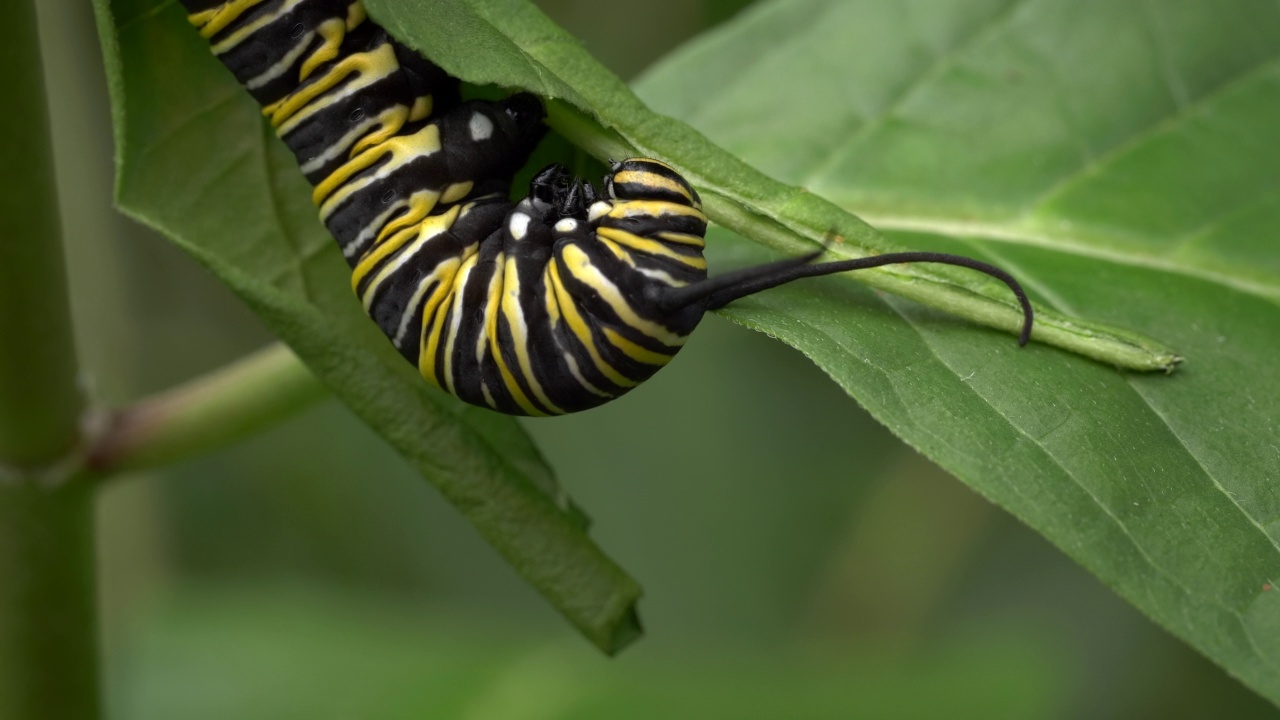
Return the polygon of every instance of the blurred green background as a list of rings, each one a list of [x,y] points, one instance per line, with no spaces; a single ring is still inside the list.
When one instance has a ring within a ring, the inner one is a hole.
[[[250,442],[168,470],[118,480],[99,502],[100,587],[111,718],[797,718],[894,717],[1125,718],[1272,717],[1274,709],[1158,628],[1049,545],[895,439],[797,352],[711,316],[671,367],[628,398],[587,414],[526,423],[566,487],[595,520],[593,535],[647,590],[641,608],[648,635],[616,659],[603,658],[522,583],[435,492],[335,401],[326,402]],[[89,3],[49,2],[41,16],[76,321],[87,387],[105,404],[122,403],[215,368],[271,340],[233,296],[179,251],[112,211],[109,109]],[[637,4],[547,0],[540,5],[621,76],[631,78],[662,53],[739,11],[742,0],[663,0]]]

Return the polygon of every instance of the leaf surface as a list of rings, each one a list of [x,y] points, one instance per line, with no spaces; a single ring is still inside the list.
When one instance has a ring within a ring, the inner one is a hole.
[[[532,91],[550,101],[549,123],[601,159],[637,155],[660,158],[673,164],[699,189],[709,218],[735,231],[793,255],[808,252],[823,244],[835,257],[858,258],[895,249],[894,244],[859,218],[806,189],[779,182],[713,144],[689,126],[648,110],[617,78],[595,62],[582,46],[525,0],[471,0],[463,3],[443,0],[367,0],[368,9],[388,30],[459,78]],[[895,265],[857,273],[857,280],[989,326],[1017,332],[1023,317],[1006,286],[984,275],[943,265]],[[1033,338],[1108,362],[1135,369],[1170,369],[1179,361],[1174,350],[1143,336],[1040,308]]]
[[[699,188],[730,199],[802,237],[816,238],[827,220],[857,245],[888,247],[876,232],[824,205],[820,195],[856,212],[903,246],[965,253],[1002,265],[1021,278],[1050,319],[1090,318],[1159,339],[1188,357],[1186,368],[1171,376],[1132,374],[1039,344],[1019,351],[1008,338],[839,277],[774,290],[734,305],[727,315],[800,348],[898,435],[1057,544],[1136,606],[1274,702],[1280,701],[1280,485],[1280,373],[1280,256],[1272,250],[1280,202],[1280,6],[1256,0],[1217,4],[1056,0],[779,0],[762,3],[654,70],[640,85],[640,96],[796,190],[730,161],[694,130],[649,111],[535,10],[515,0],[473,0],[457,3],[368,0],[375,15],[459,76],[558,97],[622,139],[613,146],[655,153],[686,170]],[[711,239],[712,268],[761,259],[760,249],[721,231]],[[804,247],[764,230],[751,238],[781,250]],[[948,274],[949,286],[996,298],[988,287]]]
[[[897,3],[780,0],[763,4],[653,71],[641,85],[642,96],[784,181],[800,184],[851,209],[904,245],[975,255],[1004,266],[1026,283],[1041,304],[1157,337],[1186,355],[1186,367],[1169,377],[1130,374],[1038,346],[1019,352],[906,302],[830,281],[817,290],[793,287],[735,306],[731,316],[799,347],[901,437],[1057,544],[1140,609],[1274,702],[1280,698],[1280,427],[1280,306],[1280,255],[1275,250],[1275,228],[1280,225],[1280,6],[1246,0],[1212,4],[1059,0],[925,0]]]

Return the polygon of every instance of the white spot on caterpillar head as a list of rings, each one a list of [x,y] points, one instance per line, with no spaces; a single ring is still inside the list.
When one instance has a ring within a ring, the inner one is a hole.
[[[512,237],[516,240],[522,240],[527,233],[528,227],[531,219],[529,215],[517,212],[511,215],[509,223],[509,231]]]
[[[488,139],[492,136],[494,129],[493,121],[483,113],[475,112],[472,116],[469,123],[469,127],[471,139],[476,142],[484,141]]]
[[[564,218],[558,221],[557,221],[554,227],[557,232],[565,234],[573,233],[578,228],[578,221],[572,218]]]
[[[590,206],[588,213],[588,221],[593,223],[597,221],[601,218],[609,214],[613,207],[609,203],[602,201],[597,201]]]

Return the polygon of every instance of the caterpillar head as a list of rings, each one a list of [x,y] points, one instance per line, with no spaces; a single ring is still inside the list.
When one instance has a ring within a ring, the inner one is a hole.
[[[531,179],[529,196],[546,207],[542,208],[547,214],[548,222],[555,222],[563,218],[586,219],[588,209],[598,198],[597,190],[591,183],[575,178],[565,166],[558,163],[543,168]]]

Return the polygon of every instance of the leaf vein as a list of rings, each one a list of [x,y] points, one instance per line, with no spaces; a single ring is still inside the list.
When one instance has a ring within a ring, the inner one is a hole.
[[[1190,458],[1213,485],[1267,541],[1280,557],[1280,543],[1268,533],[1264,527],[1237,501],[1233,494],[1226,489],[1192,449],[1185,438],[1175,429],[1170,419],[1155,406],[1148,394],[1135,384],[1131,376],[1124,376],[1126,384],[1137,396],[1141,398],[1148,408],[1161,422],[1172,437],[1177,440],[1186,455]],[[971,245],[987,254],[993,261],[1017,273],[1025,284],[1052,301],[1056,309],[1072,314],[1079,314],[1078,310],[1056,293],[1046,292],[1044,283],[1031,273],[1006,257],[986,249]]]
[[[293,260],[292,267],[282,269],[279,275],[289,272],[296,274],[302,294],[309,302],[314,302],[316,298],[311,289],[304,267],[308,252],[300,238],[296,237],[285,222],[274,180],[275,175],[269,159],[269,143],[275,142],[275,134],[268,130],[266,123],[260,123],[258,137],[260,142],[258,156],[261,162],[263,175],[266,185],[266,193],[271,213],[271,221],[289,245],[291,250],[290,255]]]
[[[977,25],[970,34],[958,41],[955,45],[936,57],[933,63],[908,82],[880,112],[873,116],[854,133],[830,149],[823,162],[806,173],[797,184],[806,187],[816,187],[821,179],[839,165],[852,147],[864,140],[881,127],[891,118],[919,91],[950,68],[960,53],[988,38],[1011,20],[1021,8],[1033,0],[1012,0],[1008,4],[984,23]]]
[[[902,216],[878,215],[864,212],[859,215],[867,222],[881,231],[916,232],[928,233],[961,240],[973,239],[1038,248],[1179,275],[1213,283],[1275,303],[1280,304],[1280,287],[1264,282],[1232,276],[1208,269],[1188,267],[1165,258],[1139,255],[1074,241],[1068,236],[1060,236],[1041,230],[1009,224]]]
[[[1119,529],[1121,534],[1151,569],[1190,599],[1195,599],[1221,610],[1241,625],[1242,629],[1246,627],[1242,613],[1216,597],[1203,595],[1195,592],[1150,555],[1122,521],[1088,488],[1078,479],[1044,446],[1001,412],[996,406],[969,384],[961,382],[964,388],[987,405],[1010,429],[1033,443],[1051,463],[1064,473],[1095,505],[1109,521]],[[954,371],[929,340],[923,327],[911,318],[910,314],[891,302],[891,307],[909,324],[919,332],[922,342],[942,365]],[[1247,630],[1244,634],[1250,647],[1260,662],[1267,666],[1279,669],[1266,655],[1262,654]]]
[[[1156,135],[1174,129],[1200,111],[1205,111],[1214,102],[1239,87],[1253,81],[1280,66],[1280,51],[1266,57],[1246,70],[1214,86],[1198,97],[1188,101],[1172,114],[1156,118],[1127,137],[1119,140],[1092,160],[1069,172],[1038,196],[1029,200],[1022,216],[1029,217],[1044,211],[1046,206],[1068,192],[1077,184],[1099,174]]]

